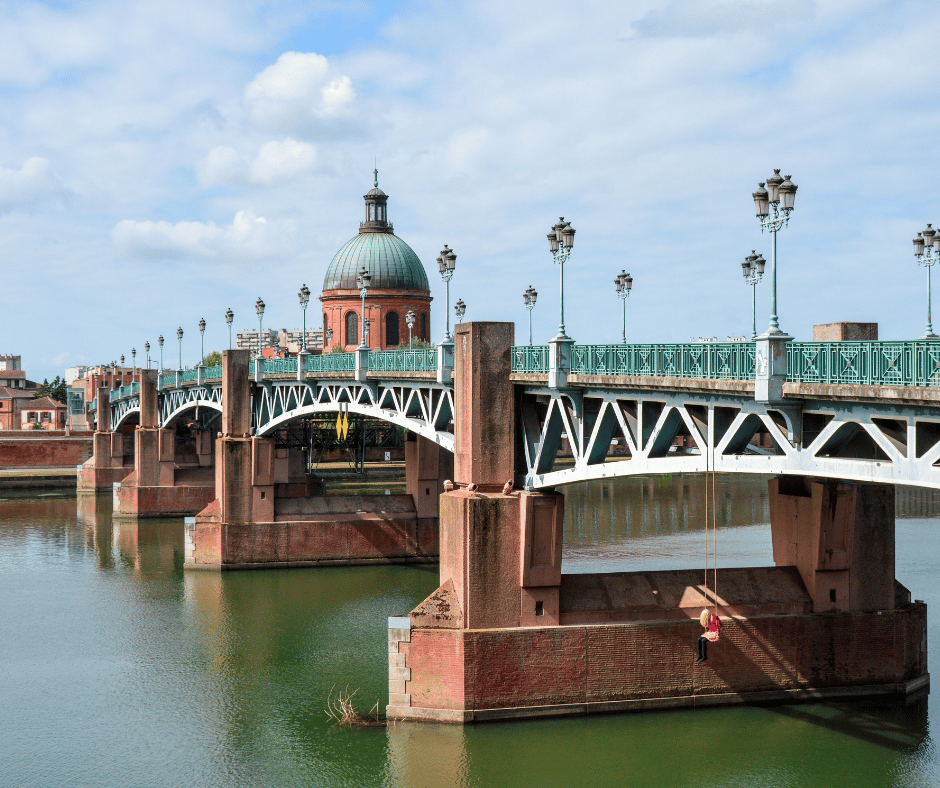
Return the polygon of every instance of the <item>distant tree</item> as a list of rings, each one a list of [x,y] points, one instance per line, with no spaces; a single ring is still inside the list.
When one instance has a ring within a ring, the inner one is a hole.
[[[33,394],[33,398],[47,397],[64,404],[67,402],[66,382],[57,375],[51,383],[46,378],[37,388]]]
[[[206,366],[217,366],[222,364],[222,356],[221,352],[217,351],[213,351],[205,356],[202,362]]]
[[[346,353],[345,349],[342,345],[336,344],[330,348],[329,353]]]
[[[410,343],[402,343],[401,347],[407,349],[424,349],[433,347],[432,343],[416,337],[413,337]]]

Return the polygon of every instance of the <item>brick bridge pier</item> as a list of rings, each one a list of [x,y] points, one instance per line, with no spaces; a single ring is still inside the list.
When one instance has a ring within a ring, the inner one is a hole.
[[[706,599],[701,568],[671,571],[562,575],[563,496],[556,492],[503,491],[516,469],[516,406],[509,365],[514,326],[508,323],[467,323],[455,328],[455,489],[440,495],[440,587],[406,616],[389,619],[389,719],[465,722],[488,720],[874,695],[905,695],[928,688],[925,607],[894,579],[894,490],[893,486],[786,476],[769,481],[774,567],[718,570],[719,599]],[[724,621],[720,642],[710,649],[707,663],[694,663],[702,607],[715,602]]]

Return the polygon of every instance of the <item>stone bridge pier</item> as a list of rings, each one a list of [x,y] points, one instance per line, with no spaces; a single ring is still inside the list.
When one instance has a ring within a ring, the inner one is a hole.
[[[223,351],[222,432],[215,442],[215,498],[185,526],[185,567],[211,570],[387,563],[435,562],[438,555],[437,495],[444,474],[449,470],[448,460],[434,443],[420,439],[408,443],[408,495],[324,497],[320,482],[307,473],[303,450],[276,446],[274,437],[251,436],[251,399],[248,350]]]
[[[214,446],[211,434],[205,430],[194,431],[194,446],[187,446],[188,452],[180,449],[176,428],[160,428],[159,423],[159,408],[156,370],[141,370],[140,421],[134,432],[134,463],[132,472],[113,486],[115,515],[141,518],[192,515],[200,511],[215,498],[214,481]]]
[[[473,721],[864,696],[901,696],[927,689],[926,608],[894,580],[894,502],[893,487],[784,477],[770,481],[774,567],[718,570],[717,594],[702,584],[702,566],[686,570],[562,575],[563,497],[554,491],[528,492],[503,487],[515,474],[517,400],[508,377],[514,326],[507,323],[463,323],[455,331],[455,489],[441,495],[440,588],[408,614],[389,619],[389,718],[467,723]],[[720,642],[710,647],[708,661],[696,663],[696,642],[703,630],[697,618],[706,604],[717,608],[724,622]]]
[[[102,387],[97,390],[96,421],[96,430],[93,437],[93,453],[91,458],[78,467],[77,488],[79,492],[111,491],[114,483],[121,481],[133,471],[133,441],[121,431],[112,432],[110,420],[110,389]]]

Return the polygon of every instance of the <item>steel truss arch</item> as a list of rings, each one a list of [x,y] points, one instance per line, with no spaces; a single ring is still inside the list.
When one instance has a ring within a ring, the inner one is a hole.
[[[588,480],[634,475],[703,472],[710,469],[724,473],[791,474],[927,487],[940,489],[940,408],[890,404],[796,400],[780,405],[763,405],[748,397],[594,388],[555,390],[544,388],[523,388],[518,391],[517,410],[521,449],[516,479],[528,489],[542,489]],[[626,446],[619,457],[612,450],[613,440]],[[760,433],[771,448],[751,442]],[[689,446],[675,447],[677,436],[687,439]],[[558,451],[567,437],[568,449],[561,458]]]

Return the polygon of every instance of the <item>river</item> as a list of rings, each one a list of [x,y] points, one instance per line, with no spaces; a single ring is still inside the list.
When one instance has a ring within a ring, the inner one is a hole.
[[[940,770],[929,722],[940,718],[939,689],[929,698],[907,704],[882,701],[683,711],[457,726],[397,723],[386,728],[353,730],[334,727],[323,711],[330,691],[352,689],[360,711],[387,700],[386,617],[406,613],[437,586],[437,567],[336,568],[217,573],[184,571],[181,520],[112,523],[109,497],[100,497],[95,515],[79,520],[75,497],[35,496],[0,499],[0,786],[73,787],[191,786],[228,788],[297,786],[480,787],[660,786],[788,788],[792,786],[939,786]],[[567,490],[563,572],[594,572],[702,566],[704,479],[690,476],[592,482]],[[897,578],[930,607],[930,673],[939,676],[940,632],[940,504],[933,494],[898,493]],[[719,566],[772,564],[765,479],[741,476],[717,479]]]

